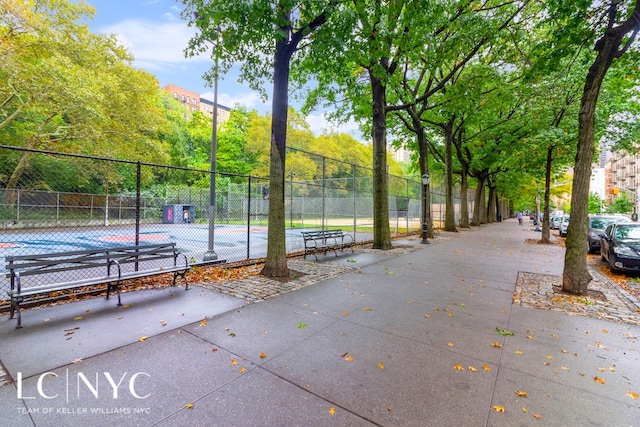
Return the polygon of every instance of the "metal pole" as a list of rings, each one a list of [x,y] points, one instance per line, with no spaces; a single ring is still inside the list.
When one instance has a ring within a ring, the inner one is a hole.
[[[136,197],[135,220],[135,241],[136,247],[140,242],[140,210],[141,188],[141,164],[138,160],[136,171]],[[135,271],[138,271],[139,265],[138,259],[136,256],[135,267]]]
[[[248,179],[248,186],[247,209],[247,245],[246,250],[247,255],[246,260],[250,259],[250,234],[251,212],[251,176],[249,176]]]
[[[422,241],[419,243],[425,244],[429,244],[428,237],[428,228],[427,205],[427,194],[428,188],[429,178],[428,174],[424,174],[422,177],[423,196],[422,211],[423,216],[422,233]]]
[[[217,142],[218,99],[218,63],[217,44],[216,46],[214,90],[214,99],[212,123],[212,136],[210,158],[210,170],[209,213],[208,248],[203,258],[204,261],[210,261],[219,259],[214,249],[214,235],[216,207],[216,164]]]
[[[290,174],[290,228],[293,229],[293,180],[294,174],[292,171]]]

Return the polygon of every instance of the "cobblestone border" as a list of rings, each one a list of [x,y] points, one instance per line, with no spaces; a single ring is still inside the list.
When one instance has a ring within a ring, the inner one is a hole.
[[[252,276],[248,278],[225,282],[218,283],[214,282],[210,283],[195,283],[195,285],[206,288],[215,290],[225,294],[244,299],[251,303],[258,302],[284,294],[337,276],[344,273],[356,270],[356,267],[352,267],[334,264],[330,262],[322,263],[298,259],[288,261],[288,267],[295,272],[303,273],[302,275],[287,282],[283,282],[258,275]]]
[[[589,289],[600,292],[605,296],[605,300],[569,295],[553,291],[555,286],[562,286],[561,276],[549,275],[519,271],[517,277],[513,299],[513,303],[523,306],[560,312],[570,315],[578,315],[640,326],[640,310],[633,301],[628,299],[614,286],[607,281],[598,279],[590,282]]]

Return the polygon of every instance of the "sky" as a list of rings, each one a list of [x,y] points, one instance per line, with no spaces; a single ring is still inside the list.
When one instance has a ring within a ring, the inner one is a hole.
[[[173,84],[198,93],[204,98],[214,100],[213,88],[208,86],[201,76],[212,66],[212,59],[206,54],[198,57],[185,59],[184,50],[193,31],[180,17],[182,3],[178,0],[85,0],[97,10],[93,20],[87,23],[93,32],[115,34],[121,43],[131,52],[135,59],[134,66],[154,74],[158,80],[161,88],[169,84]],[[236,103],[263,114],[271,111],[271,100],[262,101],[258,93],[237,82],[238,73],[237,69],[233,69],[219,80],[218,103],[232,108]],[[326,120],[323,112],[319,111],[308,115],[307,121],[317,136],[324,130],[334,130],[351,134],[356,138],[361,139],[357,126],[353,123],[337,127]],[[299,111],[300,104],[296,104],[290,93],[290,104]],[[266,91],[270,94],[270,88]]]

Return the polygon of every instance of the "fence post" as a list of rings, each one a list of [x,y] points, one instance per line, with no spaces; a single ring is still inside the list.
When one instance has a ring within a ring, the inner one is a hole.
[[[141,164],[138,160],[136,168],[136,186],[135,219],[135,245],[138,246],[140,242],[140,206],[141,184]],[[139,270],[139,265],[138,258],[137,256],[134,265],[135,272]]]
[[[248,187],[247,210],[247,244],[246,248],[247,254],[247,260],[251,259],[250,258],[250,225],[251,219],[250,221],[251,215],[251,176],[249,176],[248,179]]]
[[[326,211],[326,157],[323,156],[322,159],[322,218],[321,225],[322,223],[321,229],[325,231]]]
[[[352,164],[353,194],[353,228],[354,242],[358,240],[356,238],[357,228],[357,194],[356,165]]]

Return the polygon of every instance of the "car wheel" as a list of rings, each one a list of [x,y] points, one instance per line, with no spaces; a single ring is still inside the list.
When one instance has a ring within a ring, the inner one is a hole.
[[[608,265],[609,269],[613,272],[617,272],[618,270],[615,266],[615,256],[610,255],[608,258]]]

